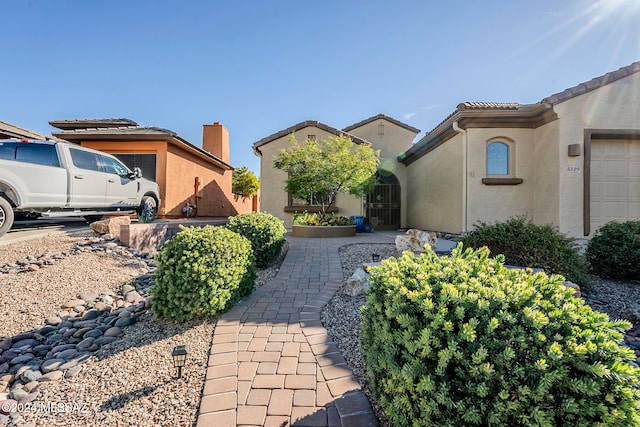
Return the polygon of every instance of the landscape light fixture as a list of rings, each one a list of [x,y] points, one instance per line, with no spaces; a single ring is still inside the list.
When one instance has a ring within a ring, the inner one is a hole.
[[[187,356],[189,352],[188,346],[184,345],[180,345],[173,348],[172,355],[174,363],[174,367],[177,368],[178,378],[182,378],[182,369],[185,365]]]
[[[374,262],[375,263],[380,261],[380,255],[376,253],[374,253],[370,256],[372,256],[372,262]]]

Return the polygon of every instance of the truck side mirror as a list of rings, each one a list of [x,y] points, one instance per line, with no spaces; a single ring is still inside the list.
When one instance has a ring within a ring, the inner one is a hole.
[[[140,168],[139,167],[135,167],[132,173],[129,174],[129,178],[131,179],[135,179],[143,177],[142,176],[142,172]]]

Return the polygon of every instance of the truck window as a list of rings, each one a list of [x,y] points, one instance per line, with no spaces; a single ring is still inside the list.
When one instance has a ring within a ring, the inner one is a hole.
[[[73,148],[70,148],[70,152],[73,164],[77,167],[81,169],[91,170],[96,171],[103,171],[99,163],[98,155],[94,153],[87,151],[77,149]]]
[[[107,173],[116,174],[122,176],[126,176],[129,172],[126,167],[119,162],[115,159],[105,156],[100,155],[100,158],[104,169]]]
[[[11,160],[15,160],[16,143],[0,143],[0,159]]]
[[[22,144],[17,144],[15,155],[15,160],[30,163],[49,166],[60,167],[60,165],[56,149],[54,145],[42,144],[33,144],[26,143]]]
[[[109,153],[116,157],[132,171],[136,167],[140,167],[144,177],[152,181],[156,181],[156,154],[133,154]]]

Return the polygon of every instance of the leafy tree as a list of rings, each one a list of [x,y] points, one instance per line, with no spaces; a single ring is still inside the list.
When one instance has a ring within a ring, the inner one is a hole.
[[[379,161],[379,150],[373,150],[369,144],[355,144],[348,136],[330,136],[326,139],[320,140],[307,140],[304,145],[300,145],[292,134],[290,138],[291,146],[285,150],[281,150],[274,162],[275,167],[288,173],[289,177],[286,182],[285,188],[293,197],[303,199],[310,203],[314,202],[322,208],[320,214],[324,219],[327,209],[334,205],[336,196],[340,192],[360,196],[370,191],[375,183],[375,174]]]
[[[245,166],[241,167],[241,168],[233,170],[232,175],[232,192],[243,197],[254,197],[258,192],[260,185],[258,178]]]

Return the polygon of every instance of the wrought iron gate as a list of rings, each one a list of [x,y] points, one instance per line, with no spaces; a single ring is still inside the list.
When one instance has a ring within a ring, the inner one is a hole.
[[[377,182],[375,188],[372,193],[366,195],[365,202],[365,214],[367,223],[371,225],[374,229],[395,229],[400,228],[401,188],[398,180],[395,175],[388,173],[384,173],[376,172],[376,178]]]

